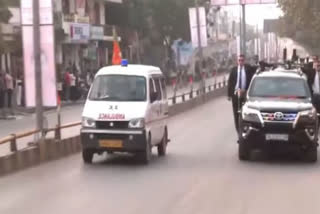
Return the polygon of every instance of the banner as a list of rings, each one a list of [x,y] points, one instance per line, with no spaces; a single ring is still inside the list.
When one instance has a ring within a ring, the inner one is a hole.
[[[182,41],[180,39],[174,41],[171,47],[175,53],[176,59],[176,63],[179,64],[178,62],[180,62],[180,65],[187,66],[190,62],[193,54],[193,50],[192,43],[189,43]],[[180,57],[180,59],[177,58]]]
[[[112,64],[115,65],[120,65],[122,60],[122,56],[120,47],[119,45],[117,33],[115,27],[113,30],[113,36],[114,40],[113,45],[113,49]]]
[[[35,100],[35,69],[34,58],[33,27],[31,26],[23,26],[22,28],[22,32],[23,36],[22,38],[23,42],[24,70],[25,93],[25,99],[26,107],[34,107],[36,103]]]
[[[198,47],[199,47],[198,33],[198,29],[197,18],[196,8],[189,8],[189,16],[190,28],[192,43],[193,47],[197,48]],[[199,15],[200,31],[201,43],[201,47],[206,47],[208,44],[207,32],[206,17],[205,7],[200,7],[199,10]]]
[[[75,23],[71,23],[70,26],[70,36],[71,40],[78,41],[88,41],[90,38],[90,25],[88,24]]]
[[[57,106],[57,102],[56,95],[57,97],[56,78],[55,58],[54,37],[54,29],[53,25],[48,25],[46,26],[42,26],[40,30],[41,34],[41,59],[42,81],[42,89],[43,105],[46,106],[50,107]]]
[[[277,2],[277,0],[211,0],[211,5],[218,6],[232,5],[247,4],[276,4]]]

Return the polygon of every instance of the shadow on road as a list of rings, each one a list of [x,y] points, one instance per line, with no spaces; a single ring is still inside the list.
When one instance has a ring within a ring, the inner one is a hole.
[[[319,161],[313,163],[304,161],[301,154],[296,152],[285,153],[271,154],[266,152],[258,151],[254,151],[256,152],[252,152],[250,161],[246,162],[249,163],[256,164],[260,164],[272,166],[286,166],[284,167],[292,166],[297,167],[295,166],[300,166],[309,167],[313,169],[315,168],[313,167],[320,167],[319,159]],[[320,153],[320,151],[319,150],[318,155],[319,157]]]

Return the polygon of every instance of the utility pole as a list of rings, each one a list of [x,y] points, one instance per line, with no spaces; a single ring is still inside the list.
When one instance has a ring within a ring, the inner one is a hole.
[[[245,8],[246,10],[246,5],[244,4],[240,5],[242,6],[242,32],[243,36],[242,37],[242,41],[243,43],[242,42],[243,47],[242,54],[246,55],[246,12]]]
[[[42,78],[41,65],[41,61],[40,32],[40,23],[39,4],[39,0],[33,0],[33,25],[34,32],[33,30],[34,48],[35,72],[35,81],[36,87],[35,85],[36,93],[36,112],[37,128],[40,132],[41,136],[41,140],[42,139],[44,135],[43,124],[43,109],[42,88]]]
[[[239,44],[240,42],[239,47],[240,45],[240,50],[239,54],[242,54],[243,52],[243,41],[242,43],[243,39],[243,35],[242,31],[243,33],[242,24],[242,14],[239,6],[239,35],[240,39]]]
[[[197,25],[198,44],[199,52],[200,65],[199,67],[201,78],[201,90],[204,94],[205,86],[205,85],[203,73],[203,52],[201,38],[201,27],[199,9],[199,5],[198,0],[195,0],[196,11]]]

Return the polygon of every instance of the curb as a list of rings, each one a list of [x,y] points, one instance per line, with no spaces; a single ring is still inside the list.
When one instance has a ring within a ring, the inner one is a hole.
[[[69,138],[61,141],[57,141],[53,139],[47,139],[43,142],[40,143],[38,147],[31,147],[6,156],[0,157],[0,176],[6,175],[11,173],[35,166],[65,157],[69,156],[76,153],[80,152],[81,150],[80,136]]]

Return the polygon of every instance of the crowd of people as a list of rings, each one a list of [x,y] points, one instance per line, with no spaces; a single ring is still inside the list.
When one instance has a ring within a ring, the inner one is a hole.
[[[67,67],[63,73],[62,80],[61,78],[60,84],[61,84],[58,88],[59,94],[62,100],[69,101],[74,101],[85,98],[93,81],[95,73],[94,71],[88,71],[82,75],[78,72],[78,70],[75,65]]]

